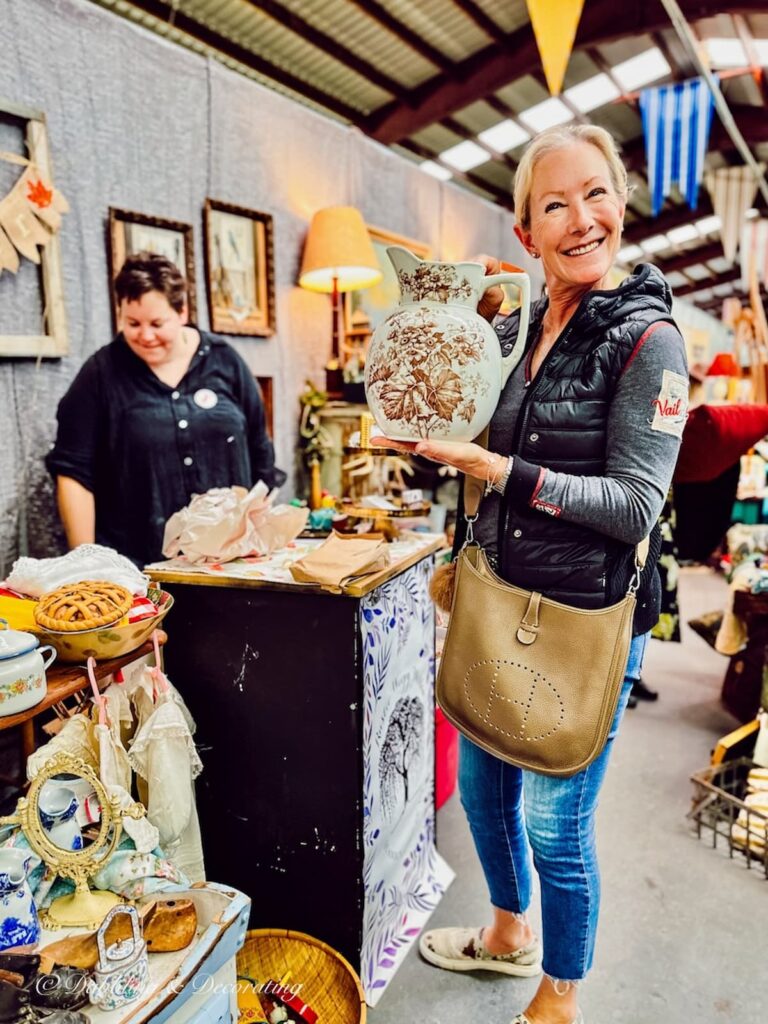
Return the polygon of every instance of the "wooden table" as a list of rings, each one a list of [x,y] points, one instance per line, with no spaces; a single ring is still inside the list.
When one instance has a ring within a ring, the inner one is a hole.
[[[14,715],[0,717],[0,731],[20,726],[24,762],[36,748],[34,728],[34,719],[57,704],[79,692],[89,689],[90,684],[85,666],[59,664],[55,664],[46,672],[47,692],[42,701],[33,707]],[[97,662],[94,674],[100,689],[106,688],[113,675],[120,669],[144,656],[153,652],[153,644],[151,640],[135,650],[117,658]],[[167,634],[159,629],[158,634],[159,644],[164,645],[167,639]]]

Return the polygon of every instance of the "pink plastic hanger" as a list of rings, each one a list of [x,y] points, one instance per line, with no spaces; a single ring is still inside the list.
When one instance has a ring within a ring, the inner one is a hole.
[[[87,661],[87,671],[93,693],[94,702],[98,709],[99,721],[99,725],[108,725],[107,719],[106,698],[101,694],[96,680],[94,671],[96,663],[95,658],[89,657]]]
[[[158,630],[153,630],[152,637],[155,659],[155,666],[149,669],[155,684],[155,697],[156,699],[158,689],[163,693],[168,693],[168,681],[161,668],[161,655],[158,634]]]

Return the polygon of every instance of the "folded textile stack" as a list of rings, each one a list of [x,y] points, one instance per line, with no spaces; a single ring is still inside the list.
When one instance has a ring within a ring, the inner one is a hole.
[[[131,561],[112,549],[98,544],[82,544],[62,556],[41,559],[26,557],[16,559],[4,586],[20,595],[37,599],[63,585],[88,580],[103,580],[122,586],[134,595],[147,596],[148,580]]]
[[[742,808],[731,830],[731,837],[734,844],[761,857],[765,857],[768,846],[768,768],[755,768],[750,771],[747,781],[747,794],[743,801],[746,807]]]

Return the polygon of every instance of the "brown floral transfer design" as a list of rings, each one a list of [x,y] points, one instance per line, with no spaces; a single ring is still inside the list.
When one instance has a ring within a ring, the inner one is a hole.
[[[470,326],[443,327],[430,309],[424,308],[395,314],[388,320],[386,342],[377,348],[369,364],[368,387],[381,404],[382,410],[390,423],[426,438],[433,432],[458,420],[471,422],[476,412],[476,400],[487,393],[489,383],[480,372],[456,372],[457,368],[465,368],[484,359],[485,339],[480,331]]]
[[[465,276],[459,281],[456,267],[449,264],[434,264],[425,262],[416,267],[412,272],[402,270],[397,273],[402,291],[410,294],[412,302],[435,301],[444,303],[470,299],[475,291]]]

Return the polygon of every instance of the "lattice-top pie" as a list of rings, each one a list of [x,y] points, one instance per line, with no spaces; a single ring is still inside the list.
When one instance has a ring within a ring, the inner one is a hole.
[[[36,622],[45,628],[57,631],[81,631],[113,624],[121,619],[132,607],[133,597],[129,590],[117,584],[107,581],[81,581],[61,586],[43,595],[36,606],[34,614]]]

